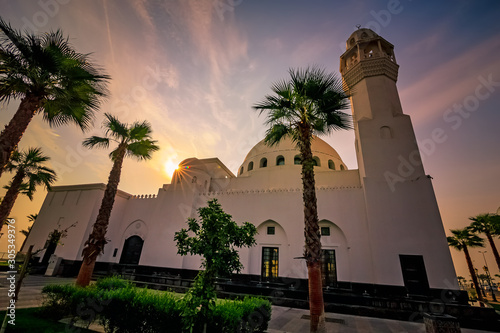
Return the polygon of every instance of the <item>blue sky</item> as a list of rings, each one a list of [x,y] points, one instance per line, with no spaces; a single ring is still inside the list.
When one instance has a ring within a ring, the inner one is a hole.
[[[33,29],[42,32],[61,28],[78,51],[92,54],[93,59],[111,75],[110,96],[97,116],[94,130],[84,134],[74,126],[51,128],[37,116],[21,141],[21,147],[41,145],[60,175],[57,185],[105,182],[111,166],[105,151],[85,151],[79,143],[88,135],[99,134],[104,112],[111,112],[127,122],[146,119],[152,123],[154,135],[162,148],[150,162],[126,161],[120,188],[132,194],[156,193],[161,185],[170,181],[165,169],[189,157],[218,157],[235,173],[247,153],[264,135],[264,120],[250,107],[268,93],[271,82],[287,77],[288,68],[316,64],[338,73],[339,59],[347,38],[359,25],[373,29],[395,46],[396,59],[400,66],[398,87],[404,112],[412,117],[417,139],[421,143],[425,169],[432,177],[446,230],[467,225],[469,216],[494,211],[500,206],[500,134],[497,128],[500,121],[500,4],[496,1],[352,1],[339,3],[334,1],[178,0],[158,1],[134,0],[94,1],[64,0],[16,1],[0,0],[1,16],[16,28]],[[338,132],[323,138],[337,150],[349,168],[356,168],[353,132]],[[22,223],[26,223],[26,215],[37,212],[46,193],[41,189],[34,200],[19,199],[13,214]],[[1,106],[0,125],[8,122],[17,107],[17,102]],[[462,254],[452,251],[458,273],[465,276]],[[432,132],[441,129],[447,139],[439,143],[432,140]],[[481,268],[483,259],[476,254],[474,259]],[[470,110],[458,111],[464,103]],[[479,94],[485,98],[474,98],[480,85]]]

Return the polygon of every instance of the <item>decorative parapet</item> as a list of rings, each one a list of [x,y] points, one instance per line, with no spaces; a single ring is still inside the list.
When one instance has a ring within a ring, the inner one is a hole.
[[[147,195],[147,194],[145,195],[134,195],[130,198],[133,199],[156,199],[156,195],[155,194],[151,194]]]
[[[389,57],[385,56],[386,57],[376,57],[372,58],[364,59],[360,61],[348,68],[344,71],[343,76],[344,81],[350,89],[363,79],[372,76],[385,75],[396,82],[397,80],[399,65],[392,61]]]
[[[302,188],[280,188],[278,189],[264,189],[242,190],[237,190],[219,191],[200,193],[197,195],[202,196],[207,196],[228,195],[236,195],[241,194],[245,195],[250,194],[255,194],[278,193],[283,193],[302,192]],[[317,191],[333,191],[342,190],[361,189],[361,186],[321,186],[316,188]]]

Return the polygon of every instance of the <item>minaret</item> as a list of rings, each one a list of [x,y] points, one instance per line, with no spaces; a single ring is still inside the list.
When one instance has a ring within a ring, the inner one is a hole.
[[[410,118],[403,113],[396,85],[399,66],[396,61],[393,45],[369,29],[358,29],[348,39],[346,45],[347,50],[340,58],[340,69],[346,89],[350,93],[355,132],[355,145],[361,182],[363,190],[371,251],[366,254],[372,257],[375,280],[377,284],[397,286],[404,286],[408,294],[429,295],[431,288],[458,289],[456,277],[434,192],[430,178],[425,175]]]
[[[410,118],[403,113],[396,85],[399,67],[394,54],[394,46],[371,30],[362,28],[355,31],[349,38],[346,44],[347,51],[341,56],[340,71],[351,96],[356,137],[356,152],[362,182],[365,177],[384,179],[393,191],[401,181],[416,179],[425,175]]]

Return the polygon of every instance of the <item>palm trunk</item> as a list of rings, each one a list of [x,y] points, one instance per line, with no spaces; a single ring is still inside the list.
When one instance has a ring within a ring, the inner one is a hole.
[[[93,230],[85,244],[82,254],[83,258],[82,264],[75,284],[83,287],[89,285],[95,264],[98,255],[103,252],[104,247],[107,242],[105,238],[109,222],[110,217],[118,187],[120,179],[122,165],[126,150],[126,146],[122,146],[118,148],[118,152],[113,164],[113,166],[109,176],[108,181],[98,214],[96,221],[93,226]]]
[[[468,249],[469,248],[465,247],[463,249],[466,259],[467,264],[468,266],[469,272],[472,278],[475,290],[476,290],[477,296],[479,300],[484,301],[483,298],[479,284],[477,278]]]
[[[12,182],[0,205],[0,231],[4,222],[8,217],[11,211],[18,196],[20,187],[21,187],[25,174],[23,170],[19,170],[14,177]]]
[[[12,153],[16,148],[30,122],[37,111],[40,107],[41,103],[41,99],[29,94],[22,99],[17,111],[9,123],[5,128],[0,135],[0,176],[1,176],[9,160]]]
[[[500,257],[493,239],[490,233],[489,232],[485,232],[486,235],[493,252],[499,271],[500,269]]]
[[[317,212],[317,202],[315,190],[314,168],[313,159],[311,148],[311,136],[309,128],[305,127],[300,128],[301,132],[301,139],[299,143],[299,148],[301,152],[302,166],[303,200],[304,204],[305,242],[304,256],[306,259],[308,270],[309,301],[310,311],[310,333],[325,332],[325,321],[321,269],[321,244]]]

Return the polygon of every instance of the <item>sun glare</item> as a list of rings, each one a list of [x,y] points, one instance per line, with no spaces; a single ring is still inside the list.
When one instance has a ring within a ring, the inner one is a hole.
[[[172,179],[174,171],[178,169],[179,167],[179,166],[170,160],[164,163],[164,169],[165,173],[169,179]]]

